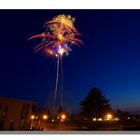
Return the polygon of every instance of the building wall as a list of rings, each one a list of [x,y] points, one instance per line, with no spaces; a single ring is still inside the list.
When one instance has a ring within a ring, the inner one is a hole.
[[[32,113],[33,109],[33,107],[35,104],[35,102],[29,101],[25,101],[16,99],[12,99],[3,97],[0,97],[0,121],[4,121],[3,130],[9,130],[14,128],[14,130],[26,129],[27,125],[29,125],[30,121],[30,117]],[[12,126],[13,123],[13,128]]]

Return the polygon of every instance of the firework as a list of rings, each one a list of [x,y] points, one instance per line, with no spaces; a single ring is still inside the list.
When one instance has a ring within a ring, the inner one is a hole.
[[[76,18],[73,18],[69,15],[59,15],[55,17],[50,21],[49,21],[44,24],[45,32],[33,36],[28,39],[30,40],[36,38],[41,38],[41,43],[40,43],[35,47],[34,48],[34,52],[36,53],[41,50],[43,49],[48,54],[57,58],[57,62],[56,81],[55,86],[54,103],[54,107],[55,105],[56,96],[58,91],[58,86],[60,83],[61,101],[61,106],[63,106],[63,88],[62,90],[63,77],[62,58],[63,55],[68,55],[71,50],[72,52],[71,46],[74,45],[79,46],[84,43],[79,39],[75,37],[81,35],[75,27],[74,25],[75,19]]]
[[[75,37],[81,34],[76,30],[76,29],[74,26],[75,19],[73,18],[69,15],[59,15],[55,17],[50,21],[49,21],[44,24],[44,28],[46,29],[46,32],[39,34],[33,36],[29,38],[29,40],[32,39],[37,38],[41,38],[42,40],[42,42],[35,47],[34,50],[35,53],[43,49],[45,49],[47,53],[53,56],[61,56],[65,54],[68,55],[71,50],[72,50],[70,46],[75,45],[79,46],[84,43],[79,39],[78,39]]]

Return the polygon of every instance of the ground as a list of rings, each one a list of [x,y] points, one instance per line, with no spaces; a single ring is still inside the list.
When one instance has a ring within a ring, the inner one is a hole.
[[[110,121],[106,122],[93,122],[89,123],[91,122],[85,123],[86,122],[82,123],[84,122],[78,123],[65,123],[67,122],[59,123],[42,123],[41,125],[41,129],[42,127],[44,131],[130,131],[128,130],[133,131],[139,131],[140,129],[140,122],[132,121],[123,121],[113,122]]]

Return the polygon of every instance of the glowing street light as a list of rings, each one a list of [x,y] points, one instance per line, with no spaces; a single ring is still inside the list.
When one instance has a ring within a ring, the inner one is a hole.
[[[101,121],[102,121],[102,118],[99,118],[96,120]]]
[[[93,121],[97,121],[97,119],[95,118],[93,118]]]
[[[43,115],[43,120],[49,119],[48,118],[48,116],[47,115]]]
[[[63,113],[61,117],[63,120],[66,119],[66,115],[64,114]]]
[[[35,116],[33,115],[32,114],[30,118],[31,120],[31,124],[30,129],[32,129],[33,123],[34,118],[35,120]]]
[[[35,117],[34,115],[31,115],[31,118],[32,120],[36,118]]]
[[[63,114],[59,117],[61,117],[60,121],[63,122],[64,122],[65,118],[66,120],[66,116],[67,115]]]
[[[113,116],[112,114],[107,114],[107,120],[111,120]]]
[[[120,119],[116,117],[117,118],[114,118],[115,121],[119,121]]]

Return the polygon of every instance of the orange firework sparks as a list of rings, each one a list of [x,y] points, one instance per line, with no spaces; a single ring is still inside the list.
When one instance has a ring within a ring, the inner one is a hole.
[[[46,22],[44,26],[46,30],[44,33],[35,35],[29,38],[29,40],[32,39],[37,38],[41,38],[45,40],[43,41],[34,48],[35,53],[45,48],[47,48],[47,50],[46,52],[54,56],[57,56],[65,54],[68,55],[71,50],[70,46],[73,44],[76,45],[81,46],[79,45],[84,43],[83,42],[75,37],[76,35],[80,35],[80,34],[76,29],[74,26],[75,18],[73,18],[69,15],[59,15],[55,17],[50,21]]]

